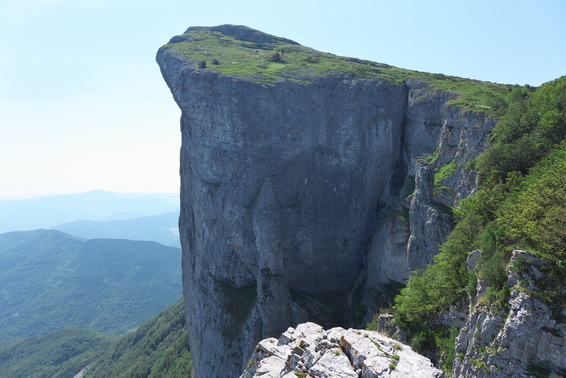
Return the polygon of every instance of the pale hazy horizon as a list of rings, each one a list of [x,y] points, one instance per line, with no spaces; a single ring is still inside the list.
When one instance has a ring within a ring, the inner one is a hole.
[[[463,2],[443,1],[400,1],[368,0],[346,3],[340,1],[311,2],[291,0],[274,7],[262,1],[252,0],[214,2],[169,0],[5,0],[0,6],[0,199],[33,197],[54,194],[78,193],[98,189],[116,192],[179,192],[180,113],[155,63],[157,49],[175,35],[181,34],[190,26],[211,26],[229,23],[245,25],[268,33],[287,38],[321,51],[375,61],[404,68],[502,83],[537,86],[565,74],[566,48],[566,2],[559,0],[515,0]]]

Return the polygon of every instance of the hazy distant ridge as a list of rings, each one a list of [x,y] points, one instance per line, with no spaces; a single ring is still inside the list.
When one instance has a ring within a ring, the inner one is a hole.
[[[133,193],[123,194],[97,190],[76,194],[55,195],[18,200],[0,200],[0,232],[21,231],[45,228],[51,228],[65,223],[88,220],[95,221],[109,221],[129,219],[162,214],[179,210],[179,198],[177,193]]]
[[[67,233],[76,236],[88,239],[101,238],[140,240],[147,240],[155,241],[161,244],[180,248],[179,234],[178,229],[179,212],[170,212],[164,214],[117,221],[78,221],[59,225],[53,228]]]
[[[164,246],[155,242],[107,239],[83,240],[55,230],[38,230],[0,234],[0,325],[0,339],[18,338],[44,334],[63,328],[74,327],[86,328],[111,334],[120,334],[135,328],[168,305],[176,301],[181,294],[181,251],[177,248]]]

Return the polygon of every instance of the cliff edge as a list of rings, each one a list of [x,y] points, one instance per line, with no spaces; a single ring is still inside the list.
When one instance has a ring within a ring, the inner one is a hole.
[[[411,270],[426,267],[451,228],[451,205],[475,191],[475,172],[468,169],[468,162],[485,149],[487,136],[497,121],[486,113],[469,109],[490,109],[477,98],[466,97],[447,89],[470,84],[489,94],[503,90],[497,85],[404,70],[382,64],[323,53],[243,26],[225,25],[211,28],[193,27],[158,50],[157,59],[163,76],[182,112],[181,183],[180,233],[183,252],[183,281],[188,317],[190,347],[197,376],[221,377],[238,376],[244,369],[255,344],[263,338],[272,337],[301,322],[314,321],[325,327],[359,325],[368,321],[380,302],[387,301],[387,287],[405,284]]]

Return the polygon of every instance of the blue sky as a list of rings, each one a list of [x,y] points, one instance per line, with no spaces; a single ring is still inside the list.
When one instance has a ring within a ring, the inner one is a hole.
[[[276,35],[292,39],[304,45],[326,52],[372,60],[405,68],[504,83],[538,85],[566,74],[566,2],[562,0],[396,1],[295,1],[276,2],[243,0],[236,1],[122,0],[3,0],[0,6],[0,199],[102,189],[121,192],[174,192],[178,190],[179,111],[162,79],[154,58],[157,49],[174,35],[182,33],[189,26],[210,26],[228,23],[245,25]]]

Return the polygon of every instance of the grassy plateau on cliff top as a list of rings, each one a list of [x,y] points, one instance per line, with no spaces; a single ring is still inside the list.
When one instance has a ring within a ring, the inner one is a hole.
[[[214,28],[193,28],[181,36],[186,40],[165,45],[182,54],[199,68],[213,70],[223,74],[268,83],[273,83],[283,80],[301,82],[307,84],[315,77],[321,75],[348,75],[363,79],[370,79],[400,85],[410,78],[417,78],[431,85],[431,89],[454,91],[460,94],[459,98],[452,101],[452,105],[461,106],[474,111],[486,111],[496,116],[506,104],[505,97],[513,86],[443,75],[414,71],[360,59],[337,56],[333,54],[321,52],[308,47],[292,43],[288,40],[272,36],[271,42],[267,43],[246,42],[222,33]]]

